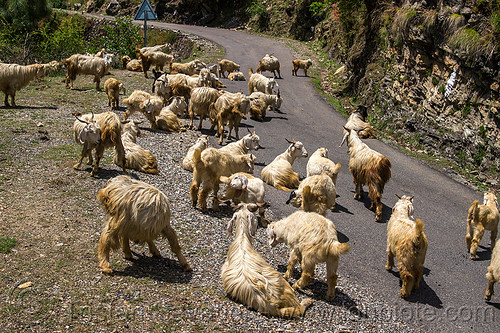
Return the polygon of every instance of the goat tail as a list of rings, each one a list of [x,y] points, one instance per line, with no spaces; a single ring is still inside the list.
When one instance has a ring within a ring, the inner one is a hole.
[[[249,74],[250,77],[253,73],[253,69],[251,66],[249,69],[248,75]]]
[[[333,241],[330,246],[329,251],[330,254],[335,256],[339,256],[337,255],[348,253],[350,249],[350,245],[346,243],[341,243],[337,241]]]
[[[477,200],[475,200],[471,205],[468,212],[468,219],[467,217],[468,222],[477,221],[479,220],[479,209],[478,204],[479,206],[479,201]]]
[[[415,231],[418,236],[424,232],[424,222],[420,219],[416,219],[415,224]]]

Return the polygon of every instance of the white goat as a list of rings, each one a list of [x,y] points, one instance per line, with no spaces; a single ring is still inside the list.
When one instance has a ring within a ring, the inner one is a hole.
[[[288,247],[290,251],[289,263],[284,278],[288,280],[292,277],[294,267],[299,260],[302,268],[302,273],[300,279],[295,282],[292,287],[295,289],[301,289],[308,285],[314,275],[316,264],[326,262],[327,270],[327,281],[328,287],[326,297],[327,300],[333,300],[335,296],[335,289],[338,277],[337,272],[339,255],[347,253],[351,247],[347,244],[338,242],[336,227],[332,221],[316,213],[297,211],[283,219],[268,225],[267,230],[269,244],[273,247],[283,241]]]
[[[145,149],[136,143],[140,131],[137,124],[141,122],[129,121],[122,125],[122,142],[125,150],[126,160],[126,168],[132,169],[151,174],[159,174],[157,160],[150,151]],[[115,164],[120,165],[119,157],[115,152],[114,161]]]
[[[344,127],[344,136],[342,141],[339,147],[341,147],[347,138],[351,129],[357,130],[359,138],[376,138],[372,127],[370,123],[366,122],[365,120],[367,116],[367,107],[360,105],[349,117]]]
[[[129,245],[129,240],[142,244],[147,243],[150,251],[155,257],[162,257],[153,241],[160,235],[167,238],[171,249],[177,257],[184,271],[190,271],[191,267],[181,252],[176,233],[170,224],[170,206],[167,196],[162,192],[153,186],[126,176],[119,176],[110,180],[106,187],[98,191],[97,198],[104,207],[108,215],[98,245],[98,254],[99,264],[104,273],[112,273],[109,261],[110,250],[115,250],[121,247],[126,258],[131,259],[132,255]]]
[[[394,266],[394,255],[397,259],[399,272],[402,282],[402,286],[400,292],[400,296],[404,298],[408,297],[412,291],[418,288],[423,274],[425,258],[428,243],[424,230],[424,223],[419,219],[413,222],[413,198],[403,195],[398,201],[393,208],[393,212],[387,225],[387,263],[385,268],[390,271]]]
[[[235,204],[241,203],[253,203],[259,205],[259,214],[261,218],[261,222],[264,227],[268,226],[268,221],[265,217],[265,205],[267,204],[265,201],[265,191],[264,182],[258,178],[246,173],[238,172],[229,177],[221,176],[220,181],[226,185],[225,191],[221,199],[222,201],[232,199]]]
[[[328,149],[324,148],[318,148],[311,156],[308,161],[306,168],[307,172],[307,177],[314,175],[319,175],[326,172],[327,174],[331,175],[332,181],[336,186],[337,178],[338,174],[341,168],[341,163],[335,163],[328,158]]]
[[[268,106],[269,107],[274,111],[279,110],[283,101],[283,100],[280,94],[279,89],[277,94],[269,94],[258,91],[259,92],[254,92],[249,95],[250,99],[263,99],[266,105],[266,110]],[[265,111],[264,113],[264,118],[265,116]]]
[[[190,129],[193,128],[194,115],[199,115],[200,119],[198,130],[201,130],[203,121],[205,117],[209,116],[209,109],[210,105],[216,101],[223,93],[214,88],[206,87],[200,87],[192,90],[190,103],[189,108],[189,115],[191,120],[189,126]]]
[[[468,211],[466,240],[467,250],[469,251],[471,259],[475,259],[477,249],[486,229],[491,232],[490,237],[491,245],[492,249],[495,245],[496,238],[498,233],[498,227],[500,215],[497,207],[498,203],[495,194],[492,192],[486,192],[483,196],[483,205],[479,205],[478,200],[475,200],[470,207]]]
[[[324,216],[329,208],[332,212],[335,207],[336,193],[336,188],[329,174],[323,173],[324,174],[310,176],[306,177],[300,184],[297,190],[290,193],[290,196],[286,203],[291,203],[294,207],[302,209],[307,212],[315,212]]]
[[[176,63],[170,62],[169,65],[170,72],[171,74],[178,73],[182,73],[188,75],[192,75],[197,74],[199,73],[201,69],[206,67],[204,63],[197,59],[195,59],[191,61],[186,63]]]
[[[100,91],[100,81],[109,70],[111,66],[112,60],[112,55],[106,54],[104,58],[99,57],[87,56],[79,54],[75,54],[70,57],[63,60],[63,64],[67,67],[66,83],[66,87],[73,89],[73,83],[77,76],[78,75],[94,75],[94,81],[96,84],[96,90]]]
[[[249,70],[249,78],[248,82],[249,94],[251,94],[256,91],[259,91],[268,94],[273,94],[273,90],[279,87],[277,83],[274,78],[268,78],[258,73],[253,73],[253,69],[251,67]]]
[[[140,111],[150,121],[151,127],[154,131],[157,129],[156,117],[159,115],[163,107],[163,100],[161,97],[152,95],[146,92],[138,90],[135,90],[129,97],[123,100],[123,103],[127,105],[127,109],[124,115],[124,119],[127,120],[134,112]]]
[[[235,155],[242,155],[246,154],[251,150],[257,151],[260,147],[260,137],[254,132],[250,132],[241,139],[235,142],[230,143],[223,147],[218,150],[222,151],[229,152]]]
[[[349,169],[353,177],[353,181],[356,187],[354,199],[362,200],[364,196],[363,185],[367,184],[369,189],[369,197],[371,201],[370,209],[376,211],[375,221],[380,221],[382,217],[382,205],[381,200],[383,191],[385,184],[391,177],[391,164],[389,160],[381,154],[373,150],[363,143],[355,130],[350,130],[348,137],[348,143],[350,156]]]
[[[191,147],[189,148],[187,153],[183,160],[182,165],[184,169],[192,172],[193,170],[193,155],[195,150],[197,149],[201,151],[205,150],[209,145],[208,135],[201,135]]]
[[[272,72],[275,78],[277,77],[276,74],[276,70],[280,79],[282,78],[280,72],[280,65],[279,61],[276,57],[272,55],[267,54],[260,60],[259,65],[256,70],[257,73],[260,73],[264,71],[268,71]]]
[[[235,228],[235,237],[229,248],[226,260],[221,271],[223,287],[227,295],[239,302],[263,314],[291,318],[303,315],[307,307],[311,305],[313,301],[307,298],[300,302],[295,295],[293,290],[280,273],[270,266],[254,248],[252,243],[257,227],[257,219],[253,213],[258,208],[254,204],[241,204],[240,209],[235,212],[227,227],[230,235]]]
[[[34,64],[25,66],[21,65],[0,63],[0,90],[5,94],[5,98],[4,102],[5,106],[9,106],[8,98],[10,95],[12,106],[15,106],[15,97],[16,91],[21,89],[34,80],[43,78],[45,74],[45,70],[48,64]]]
[[[285,152],[279,155],[268,165],[262,169],[261,176],[262,180],[268,184],[278,189],[286,191],[291,191],[291,188],[297,188],[300,182],[298,174],[293,171],[292,165],[296,158],[307,157],[308,154],[302,143],[303,142],[293,140],[291,141],[286,140],[290,143],[290,145]]]

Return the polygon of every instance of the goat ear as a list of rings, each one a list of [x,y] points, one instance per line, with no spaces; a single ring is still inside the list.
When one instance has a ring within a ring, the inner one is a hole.
[[[255,236],[258,224],[256,216],[252,213],[247,216],[248,221],[250,230],[249,229],[251,236]]]
[[[87,136],[87,129],[85,126],[80,132],[78,137],[81,144],[84,144],[86,140]]]
[[[276,235],[274,231],[274,227],[271,223],[271,225],[268,225],[267,229],[268,241],[269,245],[272,247],[274,243],[274,247],[275,245]]]
[[[290,193],[290,195],[287,201],[286,200],[286,204],[290,204],[291,200],[295,198],[296,197],[296,193],[293,189]]]

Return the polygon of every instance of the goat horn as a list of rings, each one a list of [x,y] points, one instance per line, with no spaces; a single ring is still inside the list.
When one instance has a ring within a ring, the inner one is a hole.
[[[339,144],[339,148],[342,146],[349,135],[348,131],[344,136],[340,145]]]
[[[251,134],[253,133],[248,129],[250,128],[246,127],[248,132]]]
[[[410,199],[410,201],[412,201],[414,197],[415,196],[411,196]]]
[[[95,121],[94,120],[94,115],[93,111],[91,111],[92,115],[91,122]]]
[[[402,199],[401,198],[399,195],[395,194],[398,199]]]
[[[79,117],[75,115],[75,118],[81,122],[86,124],[90,124],[90,123],[86,121],[79,118],[77,118]]]
[[[285,138],[285,139],[288,143],[292,144],[293,142]]]

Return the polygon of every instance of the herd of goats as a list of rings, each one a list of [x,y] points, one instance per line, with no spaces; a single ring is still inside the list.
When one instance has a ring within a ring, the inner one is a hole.
[[[159,172],[156,157],[136,143],[139,131],[138,122],[127,120],[133,112],[142,112],[153,128],[176,132],[186,130],[178,118],[189,116],[191,130],[195,116],[199,117],[198,131],[206,117],[211,121],[211,130],[217,128],[216,135],[222,145],[226,127],[228,140],[233,130],[237,140],[217,149],[209,146],[208,137],[202,134],[187,153],[182,163],[183,168],[194,173],[190,193],[193,206],[207,212],[207,198],[211,196],[213,210],[218,210],[220,202],[232,200],[234,213],[227,227],[229,234],[235,234],[221,273],[224,290],[233,299],[264,314],[285,317],[301,316],[312,301],[309,297],[299,302],[293,289],[303,289],[313,278],[316,264],[325,262],[327,273],[327,301],[335,297],[339,256],[349,251],[349,244],[338,242],[336,226],[325,214],[335,207],[337,177],[341,165],[329,159],[327,148],[319,148],[310,157],[307,164],[307,177],[301,181],[292,166],[295,159],[309,156],[301,141],[289,141],[289,147],[262,170],[261,179],[252,175],[256,157],[249,152],[260,148],[258,135],[251,131],[240,139],[238,132],[240,121],[248,115],[257,120],[265,119],[267,109],[279,109],[282,101],[275,78],[281,77],[279,60],[270,54],[263,57],[254,73],[251,67],[248,74],[249,95],[224,91],[221,79],[246,80],[237,63],[224,59],[209,67],[197,59],[186,63],[174,63],[166,44],[138,49],[138,59],[122,58],[123,67],[129,70],[143,72],[146,77],[151,66],[155,66],[152,94],[138,89],[124,99],[127,109],[122,120],[113,111],[96,114],[75,115],[74,140],[83,146],[80,158],[73,168],[78,169],[86,157],[92,168],[91,174],[96,175],[105,148],[114,147],[114,163],[122,168],[124,174],[128,168],[155,175]],[[147,243],[153,256],[161,256],[153,241],[160,235],[165,236],[184,270],[192,270],[181,251],[176,234],[170,224],[170,208],[166,195],[152,185],[121,175],[110,180],[106,187],[98,191],[97,197],[109,215],[98,243],[99,265],[104,273],[112,273],[109,258],[110,251],[121,248],[126,258],[132,258],[129,242]],[[423,274],[427,243],[423,220],[413,218],[413,197],[402,195],[394,206],[387,227],[387,270],[393,269],[396,256],[402,284],[399,296],[406,298],[418,287]],[[365,121],[367,109],[360,105],[350,116],[344,126],[344,135],[341,145],[347,142],[350,156],[349,168],[355,185],[354,199],[361,200],[364,195],[363,186],[368,185],[368,194],[377,222],[382,218],[382,195],[385,184],[391,176],[391,163],[386,157],[368,147],[361,139],[375,136],[371,125]],[[491,231],[492,259],[486,275],[488,282],[485,299],[491,299],[494,283],[500,281],[500,239],[495,246],[499,220],[498,202],[493,192],[484,193],[484,204],[474,201],[468,210],[466,243],[471,258],[475,259],[478,245],[485,231]],[[5,94],[5,105],[15,105],[15,93],[35,78],[41,78],[48,67],[57,67],[57,63],[26,65],[0,63],[0,88]],[[103,50],[95,55],[76,54],[63,61],[67,71],[66,86],[72,88],[77,75],[93,75],[96,89],[100,90],[100,81],[111,67],[112,57]],[[284,277],[268,263],[251,245],[258,225],[257,210],[262,226],[266,227],[270,247],[284,241],[290,249],[289,263]],[[301,209],[272,224],[265,217],[266,202],[264,182],[278,189],[291,192],[288,202]],[[120,80],[109,78],[104,84],[109,106],[118,109],[120,92],[127,93]],[[312,60],[295,59],[292,64],[292,76],[301,68],[306,76]],[[288,283],[297,262],[301,263],[302,275],[292,286]],[[273,72],[272,78],[261,75],[265,71]],[[224,194],[218,195],[220,184],[224,184]],[[161,71],[168,65],[169,73]]]

